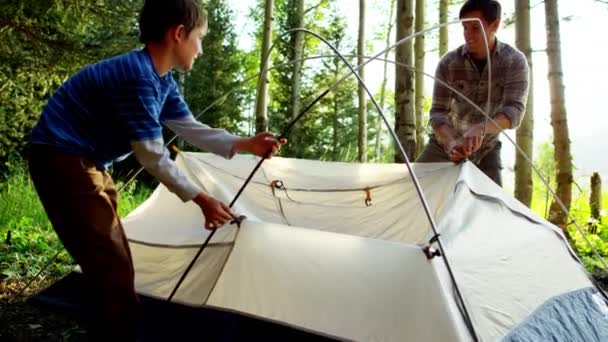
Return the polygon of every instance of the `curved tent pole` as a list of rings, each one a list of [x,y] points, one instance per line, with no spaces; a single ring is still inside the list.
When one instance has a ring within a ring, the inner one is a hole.
[[[417,178],[407,155],[379,105],[365,84],[360,77],[356,70],[360,69],[373,60],[373,58],[354,68],[348,62],[332,44],[316,33],[306,29],[300,28],[294,28],[285,32],[283,35],[298,31],[310,34],[322,41],[339,56],[351,71],[335,83],[316,98],[295,118],[291,121],[278,138],[279,140],[286,137],[297,121],[299,121],[315,104],[352,74],[354,74],[358,81],[364,88],[381,116],[399,149],[414,183],[416,190],[421,201],[426,214],[435,235],[432,241],[437,243],[443,255],[443,259],[447,270],[454,286],[455,293],[460,303],[459,307],[464,317],[466,325],[474,340],[477,341],[478,339],[469,314],[457,284],[452,270],[447,260],[447,256],[439,238],[435,223]],[[217,229],[213,229],[179,280],[168,299],[170,301],[202,252],[206,247]],[[266,158],[270,156],[271,150],[268,150],[254,168],[239,190],[230,204],[230,208],[233,206]],[[426,32],[438,27],[451,24],[451,22],[444,24],[438,25],[432,28],[417,32],[400,40],[395,44],[380,52],[374,57],[377,57],[389,50],[417,36],[425,34]],[[481,24],[479,18],[459,20],[455,22],[470,21],[476,21]],[[268,58],[275,44],[273,43],[268,53],[265,57]],[[486,43],[487,58],[489,59],[489,51]],[[492,83],[489,80],[488,85]]]

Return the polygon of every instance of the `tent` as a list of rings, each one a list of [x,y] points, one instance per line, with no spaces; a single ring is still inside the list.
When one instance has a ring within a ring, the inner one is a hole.
[[[412,164],[413,176],[403,164],[363,164],[328,162],[274,157],[263,163],[233,207],[234,212],[247,217],[240,225],[234,224],[219,229],[201,254],[171,301],[189,310],[209,310],[306,334],[304,338],[365,341],[608,341],[608,307],[603,293],[598,289],[566,242],[561,230],[536,215],[496,185],[471,163],[456,165],[450,163]],[[123,220],[134,258],[137,290],[141,295],[164,303],[210,232],[204,230],[200,209],[193,203],[183,203],[161,184],[146,201]],[[230,160],[207,153],[180,152],[175,159],[178,165],[191,179],[216,198],[229,204],[260,158],[239,154]],[[436,255],[428,255],[423,251],[426,246],[438,247],[430,222],[413,180],[418,182],[443,247]],[[170,316],[170,311],[164,310],[159,315]],[[268,327],[259,326],[262,336]]]

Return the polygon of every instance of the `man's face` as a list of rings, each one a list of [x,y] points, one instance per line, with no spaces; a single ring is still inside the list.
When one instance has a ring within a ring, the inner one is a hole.
[[[207,30],[202,27],[195,27],[187,36],[185,29],[182,29],[179,35],[177,46],[176,54],[178,66],[185,71],[189,71],[192,69],[195,59],[202,55],[202,40]]]
[[[462,23],[465,43],[468,51],[476,57],[486,57],[486,42],[491,49],[490,43],[494,41],[495,36],[499,23],[498,19],[491,23],[488,23],[483,17],[480,11],[474,11],[463,15],[463,19],[471,19],[475,18],[481,20],[482,25],[477,21],[467,21]],[[485,30],[487,40],[484,44],[484,39],[483,30]]]

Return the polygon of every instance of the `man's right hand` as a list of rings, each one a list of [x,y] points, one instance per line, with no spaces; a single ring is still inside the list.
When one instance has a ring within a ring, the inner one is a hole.
[[[201,209],[205,218],[205,228],[209,230],[213,230],[221,227],[232,219],[233,215],[231,210],[228,206],[212,197],[204,194],[200,192],[193,200]]]
[[[466,159],[470,155],[466,153],[463,143],[463,139],[458,137],[458,134],[450,126],[446,124],[439,127],[435,130],[435,135],[439,143],[444,149],[448,157],[451,161],[455,163],[459,163]]]
[[[467,154],[461,140],[451,140],[448,144],[444,145],[445,150],[448,157],[451,161],[455,163],[459,163],[465,160],[471,154]]]

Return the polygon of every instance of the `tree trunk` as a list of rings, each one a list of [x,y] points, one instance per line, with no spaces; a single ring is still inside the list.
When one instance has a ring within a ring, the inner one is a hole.
[[[415,104],[416,126],[416,157],[421,153],[424,147],[423,125],[424,109],[424,79],[425,75],[421,72],[415,72]],[[418,71],[424,71],[425,65],[425,42],[424,35],[420,35],[416,37],[414,49],[415,51],[415,69]],[[416,0],[415,32],[421,32],[424,28],[425,14],[424,7],[425,0]]]
[[[439,37],[439,57],[442,57],[448,50],[448,26],[444,26],[440,28]],[[448,22],[448,10],[449,0],[439,0],[439,23],[444,24]]]
[[[530,11],[529,0],[516,0],[516,47],[524,53],[528,62],[530,73],[529,88],[526,111],[521,124],[516,133],[516,143],[529,158],[533,161],[533,129],[534,125],[533,110],[533,79],[532,52],[530,40]],[[532,201],[533,187],[532,169],[531,165],[522,154],[516,151],[515,170],[515,186],[514,195],[520,202],[529,207]]]
[[[291,32],[286,53],[289,61],[299,61],[292,64],[289,81],[289,102],[286,109],[287,114],[291,119],[295,119],[299,113],[301,108],[301,79],[303,64],[302,58],[303,54],[304,38],[303,32]],[[286,30],[304,27],[303,21],[304,13],[304,0],[287,0],[287,6],[288,10],[286,24]],[[290,143],[286,148],[286,154],[296,158],[302,157],[306,149],[301,142],[301,123],[296,123],[293,127],[290,134]]]
[[[266,0],[265,5],[265,12],[262,43],[260,67],[260,72],[264,72],[260,76],[260,80],[258,84],[256,103],[255,122],[256,133],[260,133],[268,130],[267,107],[267,101],[268,85],[269,81],[268,74],[265,70],[269,69],[270,59],[268,55],[272,38],[273,14],[273,10],[274,4],[273,0]]]
[[[381,152],[383,129],[383,122],[382,118],[378,115],[377,119],[376,140],[375,142],[376,160],[379,161],[382,159],[382,150]],[[387,73],[388,67],[388,57],[389,51],[387,50],[384,55],[383,77],[383,81],[381,85],[380,94],[380,107],[384,111],[385,98],[387,81],[388,81]],[[394,17],[395,0],[391,0],[390,7],[389,22],[387,30],[386,39],[386,48],[390,47],[390,42],[391,32],[393,28],[394,24]]]
[[[602,194],[601,189],[602,191],[602,182],[600,177],[598,173],[594,173],[591,178],[591,192],[589,202],[590,207],[591,211],[591,217],[601,223],[601,214]]]
[[[359,106],[358,111],[359,126],[358,139],[358,158],[359,162],[367,162],[367,138],[366,97],[366,93],[362,83],[359,83],[358,88],[358,102]],[[365,0],[359,0],[359,19],[358,42],[357,50],[358,56],[358,65],[364,64],[365,46]],[[365,81],[364,72],[364,67],[359,70],[359,75],[362,81]]]
[[[572,159],[570,149],[569,135],[565,105],[563,77],[561,55],[559,23],[557,0],[545,0],[545,6],[547,41],[548,68],[549,70],[548,76],[550,88],[551,110],[551,125],[553,126],[554,142],[554,153],[556,165],[557,195],[568,211],[571,203],[571,190],[573,178],[572,169]],[[554,198],[550,209],[549,220],[553,223],[560,226],[565,230],[568,216]]]
[[[407,156],[410,161],[414,159],[416,148],[416,126],[414,108],[414,102],[413,71],[405,67],[397,65],[395,68],[396,72],[395,79],[396,84],[395,87],[395,131],[400,143],[402,144]],[[413,0],[397,0],[396,28],[396,40],[398,41],[407,36],[413,34]],[[395,61],[410,66],[412,65],[412,42],[409,40],[396,48]],[[396,152],[395,157],[395,162],[404,162],[402,156]]]

